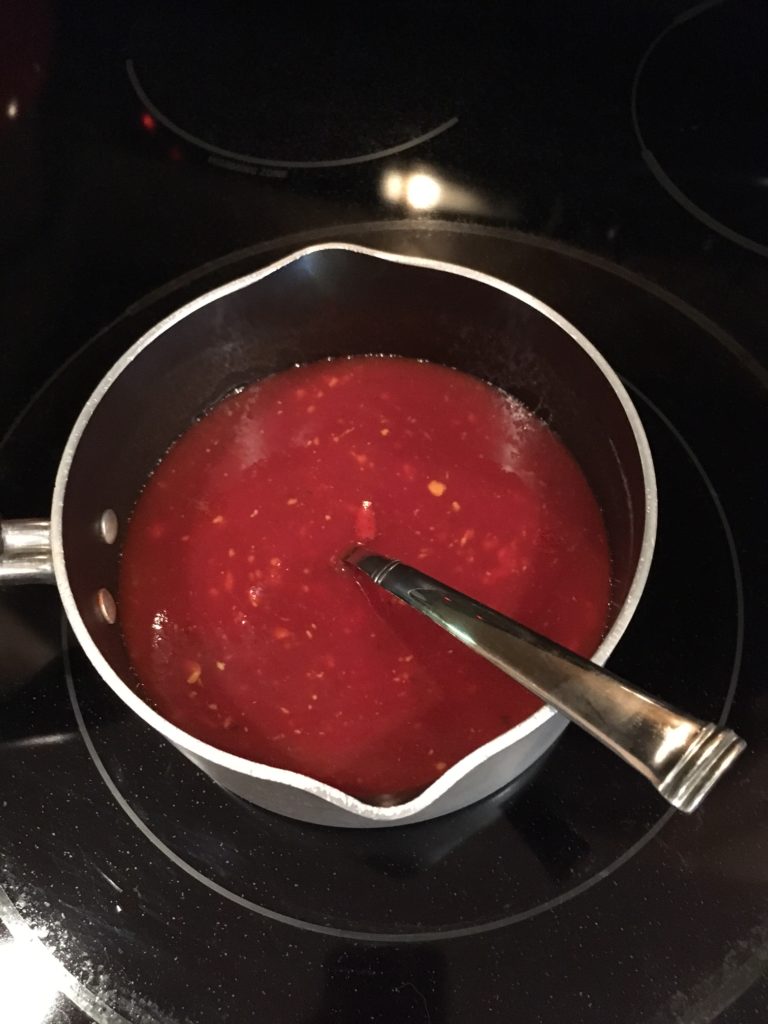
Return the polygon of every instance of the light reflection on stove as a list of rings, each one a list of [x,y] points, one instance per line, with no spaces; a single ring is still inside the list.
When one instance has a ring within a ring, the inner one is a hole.
[[[407,170],[389,168],[382,174],[379,187],[381,197],[390,204],[403,206],[415,212],[427,212],[440,208],[445,211],[479,214],[485,212],[487,205],[476,193],[449,182],[430,169],[422,168]]]
[[[435,208],[439,203],[443,192],[443,188],[438,180],[430,174],[422,173],[416,173],[404,176],[398,172],[391,172],[384,176],[382,187],[383,196],[392,202],[403,202],[415,210],[427,210]]]
[[[2,993],[3,1019],[8,1024],[45,1024],[55,1007],[60,988],[57,965],[34,940],[10,939],[0,943],[0,993]]]

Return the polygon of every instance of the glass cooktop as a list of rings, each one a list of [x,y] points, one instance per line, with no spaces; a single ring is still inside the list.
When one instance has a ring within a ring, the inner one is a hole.
[[[396,4],[378,22],[338,5],[271,14],[202,4],[188,20],[181,6],[109,4],[89,13],[38,2],[19,7],[19,34],[3,95],[0,175],[12,200],[0,214],[7,272],[0,285],[4,372],[0,377],[0,491],[4,516],[46,515],[60,451],[80,406],[113,360],[150,326],[190,298],[314,241],[347,241],[469,265],[518,285],[560,311],[600,349],[626,382],[648,433],[658,475],[661,526],[648,589],[610,667],[654,693],[739,731],[750,747],[695,816],[676,815],[631,770],[574,728],[527,775],[476,806],[426,824],[375,832],[324,829],[271,815],[224,792],[131,714],[96,676],[70,634],[53,588],[17,587],[0,591],[0,1019],[12,1024],[382,1021],[537,1021],[746,1024],[764,1019],[768,949],[768,745],[764,669],[766,483],[759,447],[768,427],[764,302],[768,273],[760,222],[760,6],[748,3],[631,5],[611,14],[599,7],[457,10],[449,17]]]

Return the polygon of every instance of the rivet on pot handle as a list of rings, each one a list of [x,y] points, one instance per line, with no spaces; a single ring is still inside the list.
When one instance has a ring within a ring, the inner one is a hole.
[[[0,585],[54,581],[51,552],[50,531],[50,521],[46,519],[0,520]]]

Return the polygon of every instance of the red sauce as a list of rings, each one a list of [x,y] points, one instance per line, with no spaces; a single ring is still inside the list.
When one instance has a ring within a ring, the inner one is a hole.
[[[388,357],[358,357],[307,365],[274,375],[221,402],[176,442],[147,482],[126,532],[118,600],[124,637],[145,699],[183,730],[217,747],[266,764],[301,772],[363,797],[412,792],[428,784],[464,755],[523,720],[540,706],[537,699],[413,611],[338,564],[338,556],[356,540],[417,567],[585,655],[594,653],[603,632],[609,598],[610,564],[605,530],[597,503],[574,459],[548,427],[514,399],[476,378],[438,365]]]

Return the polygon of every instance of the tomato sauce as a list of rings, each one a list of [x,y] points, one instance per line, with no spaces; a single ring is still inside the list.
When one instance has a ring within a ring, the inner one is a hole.
[[[418,614],[338,563],[340,554],[356,541],[415,566],[588,657],[597,648],[605,626],[610,590],[610,553],[599,507],[577,463],[550,429],[514,398],[469,375],[439,365],[392,357],[367,356],[323,361],[275,374],[225,399],[190,428],[171,448],[147,483],[129,523],[121,563],[119,606],[123,633],[143,697],[170,721],[201,740],[252,760],[306,774],[363,798],[409,795],[428,784],[464,755],[522,721],[541,705],[536,698]]]

